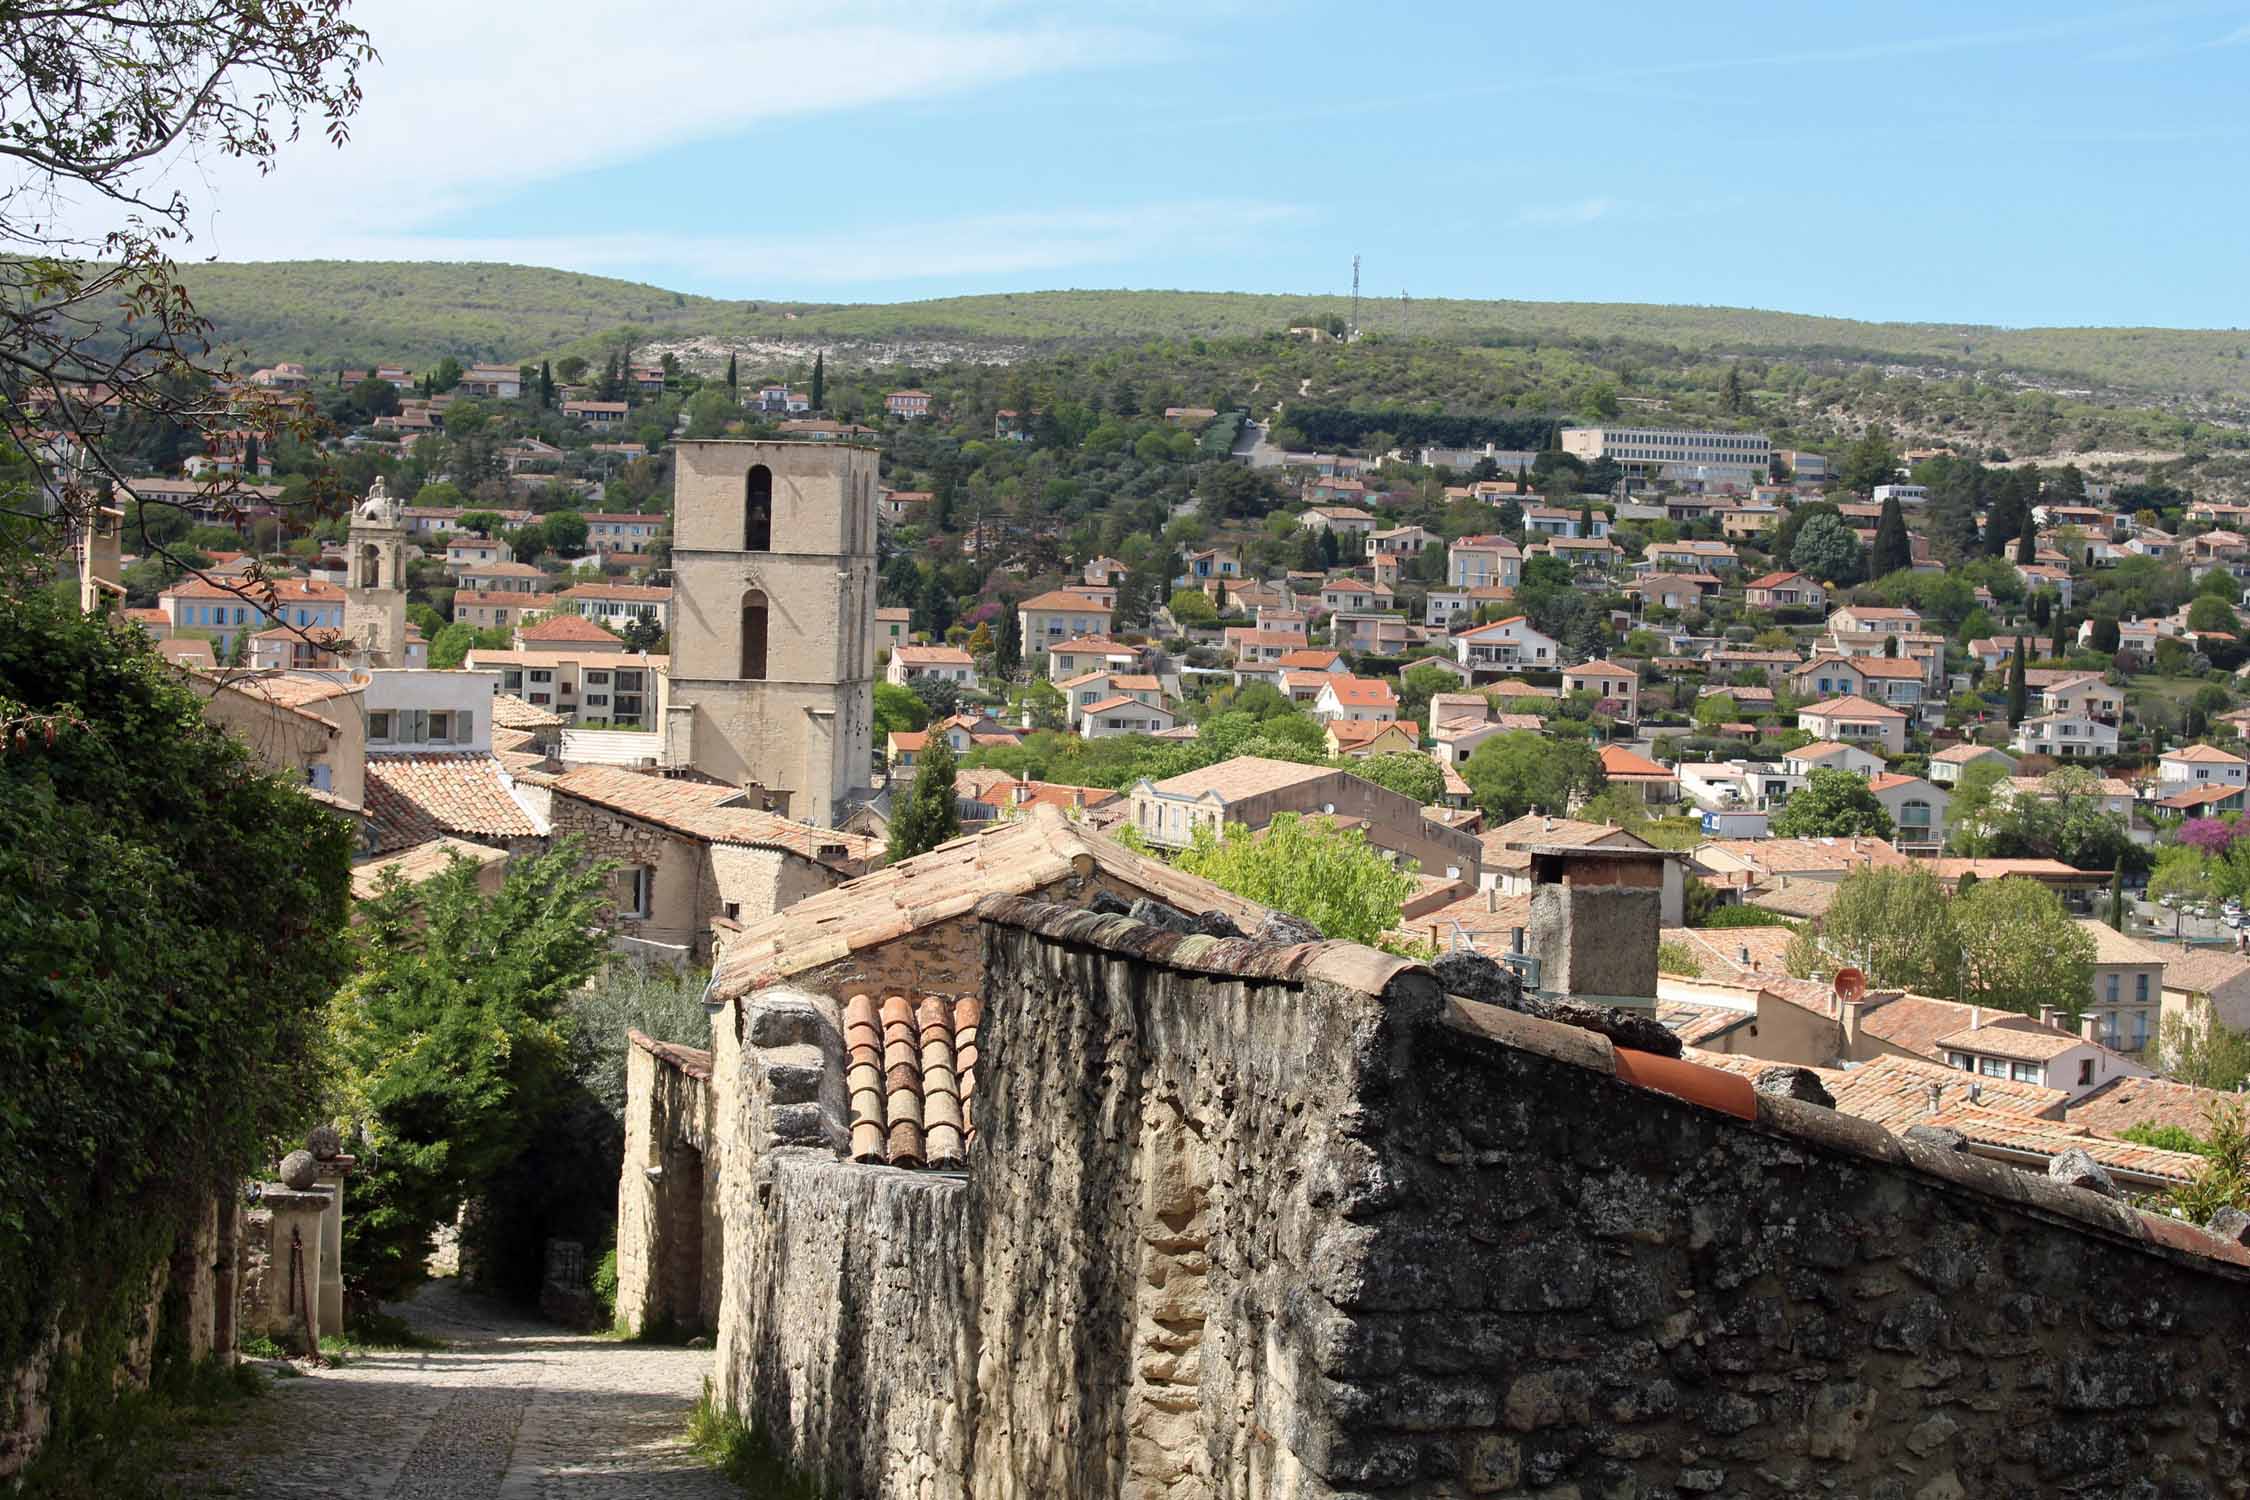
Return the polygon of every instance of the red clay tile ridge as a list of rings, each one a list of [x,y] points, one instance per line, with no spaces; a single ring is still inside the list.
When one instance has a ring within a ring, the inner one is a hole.
[[[659,1042],[637,1029],[628,1029],[629,1043],[693,1078],[708,1081],[712,1071],[712,1054],[708,1051],[673,1043]]]
[[[2124,1242],[2152,1253],[2190,1256],[2203,1268],[2250,1279],[2250,1247],[2223,1241],[2194,1226],[2010,1166],[1904,1139],[1879,1125],[1822,1106],[1756,1090],[1748,1078],[1726,1070],[1617,1047],[1601,1034],[1455,997],[1448,997],[1443,1021],[1458,1031],[1574,1066],[1738,1118],[1754,1128],[1826,1151],[1871,1160],[1940,1180],[1947,1189],[1969,1197],[2006,1202],[2038,1218]]]

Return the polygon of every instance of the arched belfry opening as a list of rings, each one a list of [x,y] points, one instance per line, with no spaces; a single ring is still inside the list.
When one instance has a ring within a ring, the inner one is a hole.
[[[772,529],[772,500],[773,478],[769,467],[762,464],[750,468],[746,482],[744,548],[748,551],[771,551]]]
[[[769,609],[766,597],[761,591],[753,590],[744,595],[741,612],[741,679],[762,680],[767,676],[768,628]]]
[[[360,551],[357,585],[364,588],[374,588],[384,586],[380,574],[380,556],[378,548],[372,543],[362,544]]]

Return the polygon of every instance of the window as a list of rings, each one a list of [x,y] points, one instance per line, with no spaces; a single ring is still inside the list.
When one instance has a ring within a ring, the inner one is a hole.
[[[450,712],[445,711],[434,711],[427,714],[427,733],[430,741],[442,743],[450,741],[453,737]]]
[[[2107,1003],[2114,1005],[2118,1003],[2121,997],[2121,976],[2113,973],[2104,977],[2104,997]]]
[[[314,788],[325,792],[332,789],[332,768],[325,764],[317,764],[306,768],[307,783]]]
[[[764,680],[767,674],[768,640],[768,608],[766,598],[762,592],[754,590],[745,595],[741,609],[741,678],[749,680]]]
[[[632,866],[619,871],[617,877],[620,890],[619,915],[644,918],[651,916],[653,889],[653,869],[645,866]]]
[[[1979,1072],[1984,1076],[2005,1079],[2008,1075],[2008,1065],[2003,1059],[1986,1057],[1979,1059]]]
[[[389,741],[392,737],[392,715],[388,712],[376,712],[369,715],[368,724],[368,736],[371,741]]]
[[[766,551],[771,549],[772,519],[772,474],[767,466],[760,464],[750,470],[746,480],[744,551]]]
[[[530,682],[535,685],[552,685],[554,678],[554,672],[550,669],[531,669],[529,676]]]
[[[2090,1058],[2080,1060],[2078,1075],[2078,1083],[2082,1086],[2091,1085],[2094,1081],[2094,1060]]]
[[[2134,998],[2137,1003],[2147,1003],[2149,999],[2150,981],[2149,975],[2144,971],[2135,975],[2135,993]],[[2142,1019],[2145,1025],[2145,1015]]]
[[[2036,1064],[2018,1062],[2011,1066],[2011,1077],[2013,1081],[2021,1083],[2039,1084],[2042,1080],[2042,1071]]]

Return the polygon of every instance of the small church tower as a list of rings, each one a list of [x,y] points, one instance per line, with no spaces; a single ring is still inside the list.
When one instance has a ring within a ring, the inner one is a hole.
[[[405,533],[401,508],[379,477],[365,498],[354,509],[349,528],[344,637],[355,648],[354,663],[366,667],[396,667],[406,665]]]
[[[674,628],[666,725],[667,760],[723,782],[757,790],[771,809],[816,826],[837,826],[871,778],[877,452],[846,442],[700,440],[677,443],[673,526]]]

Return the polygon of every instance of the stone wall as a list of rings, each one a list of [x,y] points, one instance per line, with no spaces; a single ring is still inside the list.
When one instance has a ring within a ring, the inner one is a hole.
[[[985,1005],[969,1171],[947,1175],[841,1162],[840,1039],[832,997],[767,990],[721,1015],[713,1058],[726,1258],[716,1386],[832,1493],[875,1496],[1130,1497],[1799,1494],[1886,1500],[2051,1495],[2182,1497],[2250,1493],[2242,1434],[2250,1424],[2250,1253],[2040,1177],[1918,1145],[1815,1106],[1755,1094],[1746,1079],[1616,1048],[1599,1035],[1443,997],[1428,970],[1345,944],[1259,949],[1001,897],[980,907]]]
[[[720,1223],[718,1213],[720,1158],[713,1148],[708,1053],[655,1043],[637,1031],[630,1034],[625,1115],[625,1154],[619,1185],[616,1318],[635,1335],[650,1327],[712,1327],[719,1312]]]

